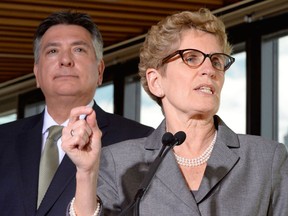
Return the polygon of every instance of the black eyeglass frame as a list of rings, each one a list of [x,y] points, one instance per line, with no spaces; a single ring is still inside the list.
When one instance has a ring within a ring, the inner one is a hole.
[[[195,49],[185,49],[181,50],[178,50],[169,55],[164,58],[163,58],[161,66],[167,63],[170,59],[179,54],[181,58],[186,65],[191,68],[197,68],[201,66],[207,57],[209,58],[212,63],[212,59],[211,58],[216,55],[223,55],[229,58],[229,63],[225,66],[224,64],[224,70],[217,68],[212,64],[212,66],[216,69],[224,72],[229,69],[230,66],[235,62],[235,58],[227,54],[223,53],[215,53],[207,54],[202,52],[202,51]],[[187,51],[195,51],[201,53],[204,57],[202,62],[198,65],[194,67],[189,65],[184,59],[183,53]]]

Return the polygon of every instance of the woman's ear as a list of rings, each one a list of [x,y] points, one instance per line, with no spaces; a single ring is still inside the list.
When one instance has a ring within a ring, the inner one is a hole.
[[[146,77],[148,86],[151,93],[156,96],[161,98],[162,96],[163,98],[164,94],[162,87],[162,77],[161,73],[157,70],[153,68],[148,68],[146,71]]]

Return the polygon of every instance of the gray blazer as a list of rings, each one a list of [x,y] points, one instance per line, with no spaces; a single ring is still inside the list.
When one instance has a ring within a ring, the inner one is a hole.
[[[288,216],[288,167],[287,152],[284,145],[258,136],[244,135],[238,135],[228,128],[220,118],[215,116],[215,124],[218,131],[217,139],[211,156],[208,162],[202,182],[198,191],[192,193],[187,186],[175,160],[172,151],[168,153],[157,171],[147,192],[140,202],[140,215],[155,216],[153,215],[174,216],[194,215],[199,216],[263,216],[267,215]],[[165,130],[165,120],[149,137],[125,141],[118,144],[103,148],[101,159],[101,167],[97,194],[102,199],[105,215],[118,215],[133,199],[137,190],[147,171],[150,163],[154,160],[162,146],[161,140]]]

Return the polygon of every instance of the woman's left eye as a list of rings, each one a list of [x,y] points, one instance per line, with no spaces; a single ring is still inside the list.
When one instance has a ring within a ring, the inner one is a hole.
[[[189,55],[185,56],[185,62],[189,65],[194,66],[192,65],[198,64],[199,60],[199,57],[192,55]]]

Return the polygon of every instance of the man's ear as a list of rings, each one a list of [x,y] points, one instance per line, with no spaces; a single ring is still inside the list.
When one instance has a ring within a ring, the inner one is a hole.
[[[40,88],[40,85],[38,81],[38,65],[36,64],[34,64],[33,70],[36,82],[36,87],[39,88]]]
[[[146,71],[146,77],[150,92],[154,95],[158,97],[163,97],[164,95],[162,87],[162,77],[161,73],[157,70],[153,68],[148,68]]]
[[[98,77],[97,86],[100,86],[101,85],[103,80],[103,76],[105,68],[104,60],[102,58],[98,64]]]

